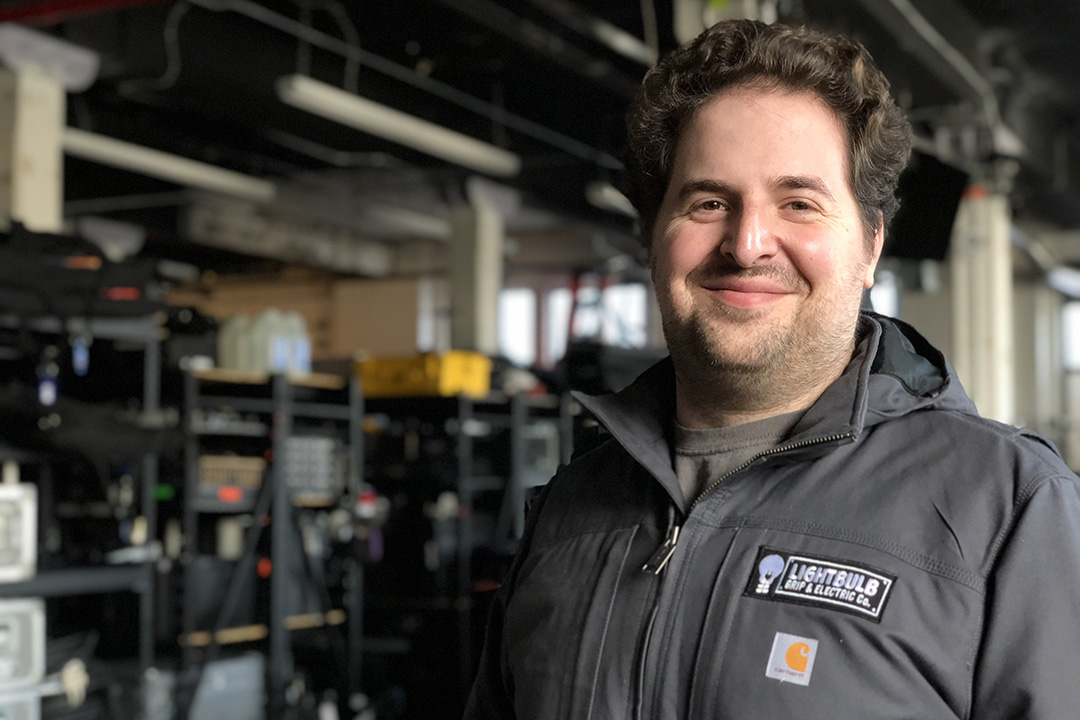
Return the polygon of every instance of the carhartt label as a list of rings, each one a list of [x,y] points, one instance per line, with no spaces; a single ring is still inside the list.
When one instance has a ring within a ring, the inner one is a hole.
[[[818,641],[815,639],[777,632],[774,639],[765,673],[767,677],[804,686],[809,685],[818,649]]]
[[[755,565],[744,594],[754,597],[836,609],[878,621],[897,578],[865,565],[825,557],[804,555],[762,546],[759,550]]]

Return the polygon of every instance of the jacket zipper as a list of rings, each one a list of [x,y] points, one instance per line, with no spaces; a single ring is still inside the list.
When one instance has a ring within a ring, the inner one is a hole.
[[[635,720],[640,720],[644,702],[644,683],[649,647],[659,609],[663,580],[663,572],[676,549],[681,530],[681,523],[675,521],[675,510],[673,505],[669,510],[669,528],[664,541],[642,567],[642,571],[660,577],[654,598],[653,605],[645,631],[638,661],[637,686],[637,706],[634,714]],[[764,451],[754,456],[737,467],[729,471],[706,487],[698,496],[687,510],[687,518],[703,498],[722,484],[726,479],[748,467],[760,458],[807,447],[850,439],[854,437],[854,433],[848,432],[798,442]]]
[[[653,554],[643,566],[642,570],[656,575],[660,575],[673,554],[676,547],[681,526],[671,521],[668,534],[664,542]]]
[[[825,444],[853,438],[855,433],[848,432],[803,441],[775,448],[761,452],[713,482],[702,491],[688,509],[687,514],[688,516],[705,496],[717,488],[721,483],[732,475],[746,468],[758,459],[764,457],[778,454],[789,451],[821,444]]]

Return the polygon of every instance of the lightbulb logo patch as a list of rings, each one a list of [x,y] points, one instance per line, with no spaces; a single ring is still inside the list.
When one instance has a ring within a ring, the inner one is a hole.
[[[773,642],[766,671],[766,677],[805,686],[809,685],[818,648],[818,640],[785,633],[777,632]]]
[[[759,550],[744,594],[755,598],[779,601],[843,611],[879,622],[886,603],[896,582],[896,577],[861,563],[795,553],[762,546]]]
[[[769,554],[759,560],[757,567],[758,571],[758,582],[755,591],[756,594],[768,594],[774,581],[782,574],[785,567],[785,559],[781,556],[777,554]]]

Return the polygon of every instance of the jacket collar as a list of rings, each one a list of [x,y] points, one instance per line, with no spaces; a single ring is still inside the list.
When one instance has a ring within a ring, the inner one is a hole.
[[[859,318],[857,344],[852,359],[839,378],[829,386],[793,429],[789,444],[807,448],[801,452],[820,452],[824,446],[820,441],[831,438],[856,438],[868,427],[922,408],[932,406],[974,413],[974,408],[942,354],[910,326],[900,321],[864,312]],[[610,395],[594,397],[575,393],[576,397],[606,428],[623,447],[665,487],[680,507],[685,505],[673,467],[670,449],[670,435],[675,406],[675,377],[673,364],[669,356],[648,369],[625,389]]]

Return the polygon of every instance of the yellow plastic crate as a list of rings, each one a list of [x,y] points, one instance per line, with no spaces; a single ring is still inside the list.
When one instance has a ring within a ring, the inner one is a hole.
[[[443,353],[428,353],[412,357],[390,358],[373,358],[354,362],[354,370],[361,380],[364,395],[370,397],[451,396],[460,394],[476,398],[484,397],[490,391],[492,362],[487,356],[472,351],[450,351]]]

